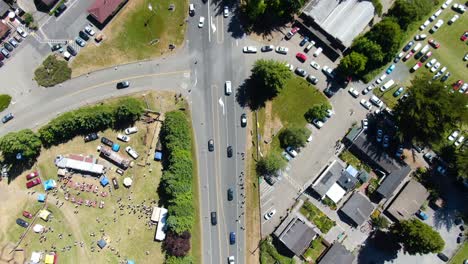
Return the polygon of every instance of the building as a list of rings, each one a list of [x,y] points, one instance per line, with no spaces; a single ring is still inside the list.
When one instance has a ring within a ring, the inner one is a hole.
[[[7,37],[11,31],[10,27],[4,23],[0,21],[0,39],[3,39]]]
[[[354,226],[358,227],[368,220],[375,208],[374,206],[366,196],[359,192],[355,192],[346,202],[341,208],[340,211],[344,216],[346,216]]]
[[[157,218],[157,226],[156,230],[155,239],[157,241],[162,241],[165,239],[166,235],[167,224],[166,223],[168,215],[168,210],[165,208],[161,208],[163,207],[159,208],[159,217],[155,217],[156,220]]]
[[[343,245],[337,242],[335,242],[321,258],[320,260],[319,258],[318,264],[350,264],[354,263],[355,257],[351,252],[346,249]]]
[[[388,175],[377,189],[376,192],[378,194],[383,198],[387,199],[390,198],[395,191],[408,175],[411,171],[411,168],[408,166],[406,166],[401,169],[393,172]]]
[[[108,23],[111,19],[121,8],[127,1],[128,0],[96,0],[87,10],[91,17],[95,20],[101,25],[104,25]]]
[[[345,191],[336,183],[341,176],[344,168],[340,163],[335,160],[324,171],[312,185],[312,189],[316,192],[321,199],[323,199],[328,195],[326,194],[332,195],[338,192],[344,195]],[[332,192],[328,192],[333,188]]]
[[[407,219],[414,215],[418,211],[429,196],[427,189],[419,183],[411,179],[402,189],[401,191],[386,210],[386,213],[393,218],[399,221]]]
[[[0,1],[0,19],[4,18],[6,15],[10,10],[10,6],[4,1]]]
[[[359,171],[352,166],[348,165],[341,175],[337,182],[340,186],[348,192],[349,191],[353,190],[359,180],[358,179]]]
[[[104,170],[104,166],[100,164],[96,164],[97,160],[93,158],[76,155],[70,155],[70,157],[56,156],[55,163],[57,167],[64,169],[82,172],[87,173],[94,175],[99,175],[103,174]]]
[[[301,219],[298,217],[294,217],[284,229],[278,237],[279,240],[292,252],[297,256],[301,256],[307,249],[310,245],[311,241],[315,239],[318,235],[313,229],[313,228],[306,223],[305,220]]]

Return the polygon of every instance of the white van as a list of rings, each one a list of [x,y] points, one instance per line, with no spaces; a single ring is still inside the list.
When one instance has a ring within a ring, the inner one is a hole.
[[[314,58],[315,57],[318,57],[321,53],[323,49],[320,47],[313,53]]]
[[[232,92],[232,88],[231,81],[226,81],[225,84],[225,93],[226,95],[230,95]]]
[[[388,81],[379,89],[383,92],[387,90],[396,83],[393,82],[395,81],[391,79],[391,80]]]
[[[310,41],[310,42],[304,50],[306,53],[310,51],[313,47],[315,44],[315,42],[314,41]]]
[[[189,6],[189,15],[194,16],[195,15],[195,11],[194,4],[191,3]]]
[[[417,43],[413,49],[412,50],[413,52],[417,52],[422,46],[422,44],[421,43]]]

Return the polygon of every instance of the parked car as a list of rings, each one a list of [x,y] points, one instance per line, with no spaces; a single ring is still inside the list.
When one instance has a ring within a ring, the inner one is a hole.
[[[117,139],[118,139],[124,142],[129,142],[130,138],[131,137],[118,133],[117,135]]]
[[[359,96],[359,92],[355,89],[352,87],[350,87],[348,91],[353,97],[357,98]]]
[[[211,138],[208,142],[208,149],[210,152],[214,151],[214,140],[212,139]]]
[[[434,33],[443,25],[444,21],[440,19],[436,22],[436,23],[429,31],[430,33]]]
[[[436,49],[438,49],[440,47],[440,43],[439,43],[433,39],[431,39],[427,42]]]
[[[315,41],[310,41],[310,42],[306,47],[305,49],[304,47],[304,52],[308,53],[313,47],[315,45]]]
[[[40,184],[41,183],[41,179],[39,178],[34,178],[34,179],[26,183],[26,187],[29,189],[35,186]]]
[[[428,152],[423,155],[423,158],[429,165],[433,164],[435,157],[431,152]]]
[[[278,46],[277,48],[276,46],[276,51],[277,53],[286,55],[288,53],[288,49],[289,48],[285,47]]]
[[[438,253],[437,255],[439,258],[440,259],[445,262],[446,262],[450,259],[443,253]]]
[[[452,73],[448,72],[441,78],[441,82],[445,82],[451,75],[451,74]]]
[[[423,40],[427,38],[427,35],[425,34],[419,34],[414,37],[414,38],[416,41]]]
[[[404,87],[399,87],[393,94],[394,98],[395,97],[401,96],[399,95],[404,91]]]
[[[289,162],[292,158],[286,151],[283,151],[282,154],[281,154],[284,159]]]
[[[401,158],[403,153],[403,147],[400,145],[397,149],[395,156],[398,158]]]
[[[302,47],[303,46],[308,42],[309,42],[309,38],[307,36],[303,38],[299,45]]]
[[[120,81],[122,82],[118,82],[116,86],[117,90],[118,89],[128,88],[130,84],[130,82],[128,81]]]
[[[315,61],[311,61],[310,66],[317,70],[321,69],[320,68],[320,65]]]
[[[90,38],[88,34],[83,31],[79,31],[79,34],[78,34],[80,38],[82,38],[84,41],[88,41]]]
[[[296,68],[295,73],[300,76],[303,77],[305,77],[307,74],[307,72],[301,68],[297,67],[299,68]]]
[[[85,26],[84,31],[85,29],[85,32],[91,36],[94,36],[95,34],[95,32],[90,25],[86,25],[88,26]]]
[[[453,141],[458,138],[458,137],[460,133],[458,130],[453,131],[449,136],[448,139],[449,141]]]
[[[85,41],[79,37],[77,37],[76,36],[75,41],[80,47],[84,47],[86,45],[86,41]]]
[[[32,172],[26,175],[26,179],[29,180],[30,180],[37,177],[38,175],[39,177],[39,173],[37,171],[33,171],[35,172]]]
[[[464,93],[467,92],[468,88],[468,83],[464,83],[460,88],[459,91],[460,93]]]
[[[229,7],[228,6],[224,6],[223,12],[223,16],[226,18],[229,17]]]
[[[126,135],[128,135],[133,134],[138,132],[138,128],[136,127],[130,127],[124,130],[124,131]]]
[[[407,53],[403,59],[403,61],[406,61],[410,59],[408,58],[412,58],[411,57],[414,53],[415,52],[411,51]]]
[[[457,14],[455,14],[448,22],[449,26],[450,25],[454,23],[459,19],[459,15]]]
[[[16,30],[19,35],[24,38],[25,38],[29,35],[28,34],[22,27],[17,27]]]
[[[71,55],[76,56],[77,54],[76,50],[71,46],[69,44],[67,47],[67,50]]]
[[[267,52],[272,51],[275,49],[273,45],[268,45],[261,47],[261,51],[263,52]]]
[[[299,61],[304,62],[307,60],[307,56],[305,54],[301,53],[297,53],[296,56],[296,57]]]
[[[318,83],[318,78],[312,75],[308,75],[306,79],[311,83],[315,85]]]
[[[1,50],[2,55],[7,58],[11,57],[10,56],[10,54],[7,49],[3,48]]]
[[[452,85],[453,89],[454,90],[456,91],[457,90],[462,86],[464,82],[461,80],[459,80]]]
[[[376,84],[380,84],[387,76],[388,75],[384,74],[382,75],[376,80]]]
[[[241,127],[246,127],[247,123],[247,117],[245,113],[244,112],[241,116]]]
[[[52,45],[51,48],[52,51],[60,50],[62,47],[62,45],[60,44],[54,44],[56,45]]]
[[[420,61],[423,62],[425,62],[428,58],[432,56],[432,52],[430,51],[428,52],[422,57]]]
[[[376,138],[377,142],[382,142],[383,138],[383,131],[380,129],[377,130]]]
[[[329,98],[330,98],[336,93],[329,87],[328,87],[323,91],[325,95]]]
[[[374,88],[373,84],[371,84],[365,88],[362,92],[364,95],[368,93]]]
[[[390,74],[395,68],[395,64],[393,64],[389,66],[386,71],[386,74]]]
[[[422,63],[421,62],[417,62],[411,69],[412,72],[414,72],[419,69],[422,65]]]
[[[20,226],[26,228],[29,226],[29,223],[24,220],[20,218],[18,218],[17,220],[16,218],[16,223]]]
[[[438,68],[442,65],[440,64],[442,63],[438,62],[432,66],[430,70],[432,73],[436,72]]]
[[[264,176],[265,181],[270,185],[273,186],[277,181],[277,177],[273,176]]]
[[[403,49],[404,52],[406,52],[411,49],[411,47],[414,45],[414,41],[411,41],[407,43]]]
[[[462,41],[466,41],[464,40],[468,39],[468,31],[466,31],[461,35],[460,40]]]
[[[374,104],[375,105],[380,108],[381,107],[383,106],[383,102],[376,96],[374,95],[370,98],[370,102]]]
[[[246,46],[243,48],[243,52],[246,53],[257,53],[257,48],[254,46]]]
[[[368,119],[363,119],[362,122],[362,129],[365,130],[368,128],[369,122],[368,124]]]
[[[445,1],[443,5],[440,7],[443,9],[447,8],[450,4],[451,4],[452,0],[448,0],[446,1]]]
[[[290,155],[291,155],[291,157],[295,158],[298,154],[295,149],[290,146],[286,148],[287,153]]]
[[[335,76],[335,75],[332,68],[331,68],[327,66],[323,66],[322,70],[324,74],[331,78],[334,78]]]
[[[11,113],[9,113],[5,115],[2,119],[2,123],[6,123],[14,118],[14,115]]]
[[[315,118],[312,122],[318,129],[322,128],[324,124],[322,120],[316,118],[316,120]]]
[[[27,211],[23,211],[22,215],[27,218],[30,219],[34,216],[29,212]]]
[[[99,138],[99,135],[98,134],[93,132],[93,133],[88,134],[84,137],[84,141],[85,143],[88,142],[95,140]]]
[[[128,154],[134,159],[136,159],[140,156],[139,155],[132,147],[128,146],[125,149]]]
[[[430,23],[432,21],[426,20],[419,28],[421,31],[425,29]]]
[[[229,256],[228,259],[228,264],[235,264],[235,257],[233,256]]]
[[[455,142],[454,144],[457,148],[458,147],[462,144],[463,144],[465,138],[464,136],[460,136]]]
[[[114,189],[119,189],[119,185],[117,180],[114,176],[111,180],[113,185]]]
[[[384,148],[388,148],[389,146],[389,141],[390,139],[388,135],[385,135],[383,138],[383,146]]]
[[[428,218],[427,214],[424,212],[420,210],[417,210],[419,211],[415,214],[422,220],[427,220]]]
[[[404,52],[400,52],[400,53],[396,55],[393,61],[395,62],[393,63],[396,63],[403,57],[405,53]]]
[[[426,67],[429,68],[431,68],[437,61],[435,58],[426,63]]]
[[[271,210],[264,215],[264,218],[267,220],[271,219],[276,213],[276,209],[273,209]]]
[[[53,14],[57,17],[59,17],[67,8],[67,6],[63,3],[57,7],[55,11],[55,14]]]
[[[288,39],[288,40],[292,38],[300,29],[301,28],[295,27],[291,29],[286,35],[286,39]]]
[[[295,70],[294,69],[294,65],[287,63],[284,65],[291,71]]]
[[[372,106],[371,103],[370,103],[365,99],[361,99],[360,103],[365,109],[370,110],[371,110]]]
[[[10,38],[8,41],[12,46],[16,48],[17,46],[18,48],[19,44],[14,38]]]

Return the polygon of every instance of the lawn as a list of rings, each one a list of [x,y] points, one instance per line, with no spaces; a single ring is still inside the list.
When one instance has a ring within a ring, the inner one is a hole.
[[[319,258],[324,251],[325,251],[326,247],[322,242],[322,239],[323,238],[319,237],[314,240],[311,243],[310,247],[306,250],[304,254],[304,258],[310,263],[316,263],[318,258]]]
[[[73,71],[73,76],[76,76],[99,69],[121,64],[152,58],[171,52],[169,48],[169,44],[173,44],[178,47],[183,44],[186,26],[185,19],[188,13],[188,5],[186,1],[182,0],[130,0],[105,28],[103,32],[106,37],[100,45],[90,45],[80,51],[79,55],[75,58],[71,64]],[[175,11],[167,10],[170,4],[175,4]],[[153,12],[148,9],[148,4],[152,4]],[[160,41],[154,44],[155,40]]]
[[[459,264],[463,263],[464,260],[468,259],[468,244],[466,241],[459,249],[456,255],[451,259],[450,264]]]
[[[346,162],[348,164],[356,168],[356,169],[360,170],[364,169],[365,171],[370,172],[371,170],[369,166],[362,162],[353,154],[349,151],[348,150],[344,150],[339,156],[339,158]]]
[[[272,238],[268,237],[266,240],[262,241],[260,248],[260,263],[263,264],[269,264],[273,263],[282,264],[293,264],[295,263],[293,259],[283,255],[278,252],[278,251],[272,243]]]
[[[322,212],[316,207],[312,204],[310,202],[306,201],[300,209],[300,213],[306,217],[307,219],[315,224],[323,234],[326,234],[334,225],[335,227],[335,222],[330,219]]]

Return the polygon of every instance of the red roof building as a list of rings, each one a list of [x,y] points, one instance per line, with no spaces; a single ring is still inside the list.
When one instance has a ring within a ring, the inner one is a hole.
[[[2,39],[7,36],[10,31],[10,27],[4,23],[2,22],[0,22],[0,39]]]
[[[123,6],[127,0],[96,0],[87,11],[89,12],[89,14],[101,24],[105,24],[110,17],[117,13],[119,9]]]

